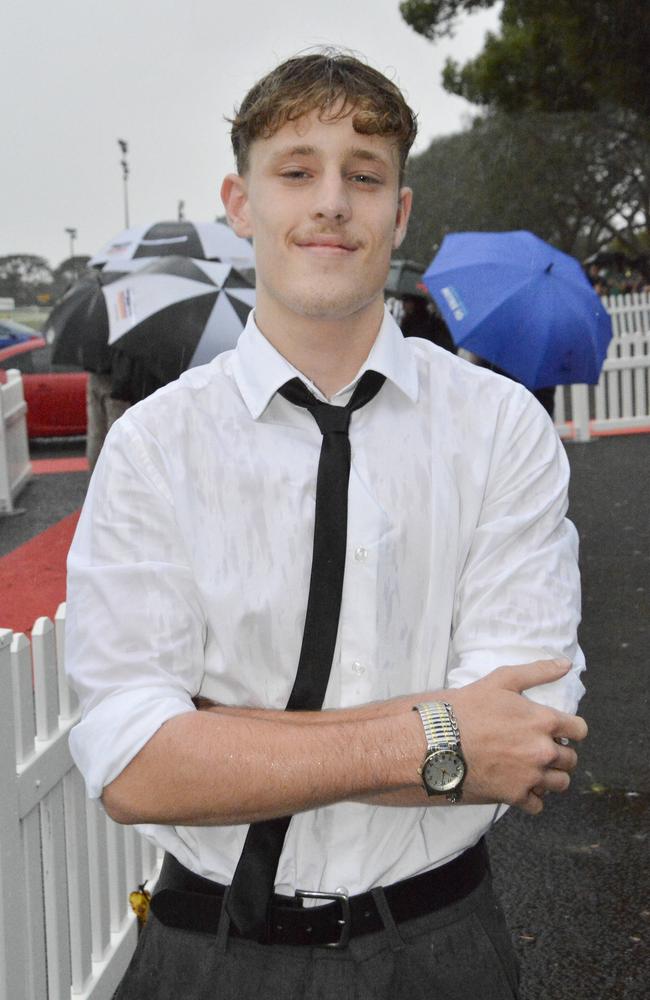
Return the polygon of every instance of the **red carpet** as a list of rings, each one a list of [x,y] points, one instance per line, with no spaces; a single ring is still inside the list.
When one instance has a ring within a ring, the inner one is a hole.
[[[66,586],[66,559],[79,516],[79,511],[68,516],[0,559],[0,627],[29,633],[36,619],[42,616],[53,618],[59,603],[65,600]]]
[[[31,465],[33,474],[38,475],[42,474],[57,473],[88,471],[88,462],[86,458],[82,456],[54,459],[31,459]]]

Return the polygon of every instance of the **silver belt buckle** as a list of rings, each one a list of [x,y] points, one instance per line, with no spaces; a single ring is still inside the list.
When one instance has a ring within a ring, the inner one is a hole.
[[[317,947],[321,947],[339,949],[346,948],[349,942],[351,931],[351,913],[349,899],[347,893],[337,892],[332,893],[306,890],[295,890],[295,897],[302,899],[306,898],[323,900],[327,900],[339,903],[341,908],[341,915],[337,921],[340,927],[340,935],[338,941],[325,943]]]

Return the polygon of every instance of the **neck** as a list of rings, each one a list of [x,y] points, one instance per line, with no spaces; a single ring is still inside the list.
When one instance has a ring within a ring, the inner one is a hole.
[[[379,298],[358,312],[343,318],[324,319],[283,312],[281,316],[273,303],[258,300],[255,307],[255,320],[259,330],[274,347],[296,368],[312,381],[326,397],[330,398],[339,390],[351,382],[368,356],[380,329],[384,314],[383,299]]]

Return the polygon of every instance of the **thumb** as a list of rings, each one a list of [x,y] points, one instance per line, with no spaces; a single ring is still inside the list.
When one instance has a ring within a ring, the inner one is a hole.
[[[504,689],[520,693],[530,688],[554,682],[567,674],[571,668],[571,661],[567,659],[557,659],[539,660],[527,664],[503,666],[496,669],[490,675],[498,686]]]

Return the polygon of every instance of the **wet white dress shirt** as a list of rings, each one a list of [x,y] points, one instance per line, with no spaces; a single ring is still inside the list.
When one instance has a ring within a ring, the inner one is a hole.
[[[168,718],[194,709],[190,698],[198,693],[224,704],[284,708],[295,677],[305,616],[311,560],[316,476],[322,436],[311,414],[278,396],[275,390],[299,373],[262,337],[251,318],[236,347],[130,409],[110,431],[95,471],[69,557],[66,663],[82,703],[83,717],[71,734],[71,751],[95,798]],[[566,519],[568,462],[547,414],[525,389],[416,338],[405,340],[388,312],[365,366],[385,374],[387,380],[376,398],[352,415],[347,559],[338,640],[324,707],[346,706],[466,684],[499,665],[564,654],[575,663],[563,680],[532,692],[533,698],[573,712],[584,689],[578,677],[585,664],[575,638],[580,609],[576,530]],[[277,891],[290,894],[296,888],[357,892],[404,878],[445,862],[476,841],[494,819],[495,806],[456,806],[416,809],[341,803],[293,817],[278,869]],[[139,829],[193,870],[222,883],[230,883],[247,827],[145,827]],[[331,401],[342,404],[348,399],[357,379]]]

